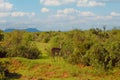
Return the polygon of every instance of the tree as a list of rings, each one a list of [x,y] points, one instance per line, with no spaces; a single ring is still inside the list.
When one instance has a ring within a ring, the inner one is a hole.
[[[31,42],[31,35],[28,33],[24,31],[20,31],[16,30],[10,33],[6,34],[4,43],[6,44],[4,45],[7,51],[7,56],[12,57],[26,57],[24,58],[34,59],[39,58],[39,57],[41,53],[37,48],[35,44],[36,43]]]
[[[109,63],[109,67],[113,68],[114,67],[120,67],[120,42],[118,41],[114,41],[110,43],[107,47],[107,48],[109,52],[109,56],[110,60]]]
[[[2,45],[4,37],[4,35],[3,31],[0,30],[0,58],[2,58],[6,57],[6,51],[5,51],[3,46]]]
[[[96,43],[98,44],[94,44],[92,47],[87,53],[85,57],[88,61],[89,59],[89,63],[90,65],[103,70],[107,70],[109,68],[107,67],[109,63],[109,56],[108,58],[109,54],[107,50],[106,50],[105,46],[100,43]]]

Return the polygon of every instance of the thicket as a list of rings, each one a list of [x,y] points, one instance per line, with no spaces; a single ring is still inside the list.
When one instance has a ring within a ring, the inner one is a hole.
[[[6,80],[7,76],[8,68],[9,62],[8,61],[4,61],[0,60],[0,80]]]
[[[99,28],[93,29],[92,29],[84,31],[78,30],[74,30],[66,32],[46,32],[36,33],[37,37],[33,39],[35,40],[34,41],[42,42],[45,41],[47,43],[51,44],[51,48],[54,47],[59,47],[59,46],[62,42],[62,49],[61,53],[63,54],[63,58],[68,62],[72,63],[73,64],[77,64],[81,63],[88,66],[92,66],[98,69],[105,70],[110,70],[114,68],[115,67],[120,67],[120,30],[115,29],[111,30],[106,30],[105,27],[102,29],[97,29]]]
[[[40,58],[38,57],[42,54],[41,53],[38,49],[35,44],[32,40],[33,38],[31,33],[28,33],[24,31],[20,31],[16,30],[15,31],[7,33],[4,33],[4,40],[1,41],[0,48],[1,57],[22,57],[30,59],[33,59]]]
[[[62,51],[61,49],[62,56],[65,60],[66,61],[72,64],[81,64],[81,63],[88,66],[92,66],[98,69],[105,70],[105,71],[113,69],[115,67],[119,67],[120,69],[120,30],[116,29],[110,30],[106,30],[105,27],[102,29],[97,29],[99,28],[87,30],[84,31],[80,30],[75,30],[64,32],[57,32],[53,31],[47,32],[41,32],[31,33],[23,31],[15,31],[7,33],[2,32],[0,39],[1,40],[0,51],[1,54],[0,55],[4,53],[5,56],[8,57],[13,56],[11,57],[16,57],[16,56],[28,58],[32,59],[37,58],[41,55],[41,52],[36,47],[34,42],[41,42],[48,43],[52,46],[46,50],[50,49],[46,52],[50,52],[50,50],[53,47],[59,47],[60,44],[62,44]],[[3,37],[4,35],[4,39]]]

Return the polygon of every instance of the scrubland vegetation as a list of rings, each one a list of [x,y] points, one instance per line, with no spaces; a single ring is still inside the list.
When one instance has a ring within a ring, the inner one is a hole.
[[[58,31],[40,32],[36,32],[32,33],[24,31],[20,31],[16,30],[12,32],[6,32],[0,31],[0,80],[62,80],[60,79],[67,80],[119,80],[120,72],[120,30],[116,29],[110,30],[100,29],[96,28],[98,29],[83,30],[85,31],[79,30],[73,30],[64,32]],[[53,60],[50,54],[51,54],[51,49],[54,47],[59,48],[60,44],[61,46],[60,56],[55,57],[55,60]]]

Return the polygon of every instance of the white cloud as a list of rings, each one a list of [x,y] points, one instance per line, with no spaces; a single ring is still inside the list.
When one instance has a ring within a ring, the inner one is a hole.
[[[70,20],[75,19],[75,16],[63,14],[58,14],[51,16],[58,19],[66,19]]]
[[[65,8],[67,9],[59,10],[58,10],[56,14],[51,16],[49,16],[57,20],[63,20],[68,21],[66,20],[70,21],[69,20],[75,21],[73,20],[77,21],[81,21],[81,20],[85,22],[85,20],[87,24],[87,21],[93,22],[96,21],[106,21],[115,19],[117,18],[115,18],[109,14],[107,15],[98,15],[92,12],[88,11],[81,11],[77,9],[71,8]],[[114,16],[117,15],[115,16],[120,16],[120,14],[119,13],[115,14],[114,12]],[[112,14],[113,16],[113,13]]]
[[[0,20],[0,23],[6,23],[8,21],[4,20]]]
[[[46,8],[43,8],[42,7],[41,12],[46,13],[44,12],[49,12],[50,10]]]
[[[79,10],[72,8],[67,8],[63,10],[58,10],[57,13],[57,15],[61,15],[62,14],[67,15],[80,16],[95,16],[95,14],[91,12],[87,11],[86,12],[82,12]]]
[[[109,20],[113,18],[112,16],[108,15],[104,16],[96,16],[90,20]]]
[[[120,16],[120,13],[115,12],[111,12],[110,15],[113,16]]]
[[[10,3],[4,0],[0,0],[0,11],[11,11],[13,8],[13,4]]]
[[[57,0],[41,0],[39,1],[45,5],[49,6],[53,5],[51,6],[56,6],[60,5],[60,2]]]
[[[40,0],[40,3],[47,6],[57,6],[71,4],[75,4],[79,7],[89,7],[100,6],[104,6],[105,4],[106,3],[96,1],[94,0]]]
[[[36,15],[34,11],[33,13],[32,11],[31,16],[35,16]]]
[[[34,12],[30,13],[26,12],[0,12],[0,17],[18,17],[29,16],[27,17],[35,16],[35,13]]]
[[[111,12],[110,14],[103,16],[101,15],[97,15],[97,16],[92,19],[94,20],[114,20],[119,18],[120,17],[120,13],[115,12]]]
[[[79,7],[88,7],[101,6],[105,6],[105,3],[96,1],[94,0],[78,0],[77,5]]]
[[[77,0],[40,0],[40,4],[41,3],[47,6],[58,6],[67,4],[75,2]]]
[[[73,8],[67,8],[63,10],[58,10],[57,13],[62,14],[70,14],[73,13],[71,14],[75,13],[79,13],[81,12]]]
[[[72,21],[70,20],[75,21],[85,22],[87,17],[88,19],[89,17],[92,18],[96,17],[96,14],[92,13],[94,12],[86,11],[82,11],[72,8],[65,8],[67,9],[59,10],[58,10],[56,14],[49,16],[50,19],[54,19],[53,18],[56,20],[62,21],[60,20],[64,21],[62,20],[69,21],[69,20]]]
[[[5,17],[10,16],[10,13],[8,12],[0,12],[0,17]]]
[[[20,17],[27,16],[32,17],[30,16],[35,16],[35,13],[34,12],[30,13],[28,12],[24,12],[14,11],[13,8],[13,4],[9,2],[6,0],[0,0],[0,17]]]
[[[35,16],[35,13],[34,12],[30,13],[26,12],[12,12],[11,15],[13,17],[18,17],[29,16],[27,17]]]
[[[83,16],[95,16],[95,14],[91,12],[87,11],[88,12],[81,12],[80,15]]]
[[[12,11],[11,16],[16,17],[28,16],[29,14],[30,13],[22,12],[13,12]]]
[[[14,12],[10,14],[12,15],[10,16],[16,17],[20,16],[24,16],[28,14],[27,13],[21,12]]]

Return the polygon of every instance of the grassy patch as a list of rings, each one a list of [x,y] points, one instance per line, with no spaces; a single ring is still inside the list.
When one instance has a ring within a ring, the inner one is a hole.
[[[32,60],[23,58],[15,57],[17,58],[12,58],[10,59],[6,58],[1,60],[8,60],[12,63],[9,66],[9,71],[12,73],[16,73],[21,75],[21,77],[19,79],[15,78],[11,80],[22,80],[29,79],[27,80],[33,79],[37,79],[37,80],[41,79],[46,80],[119,80],[120,78],[119,79],[120,74],[120,70],[118,69],[112,70],[114,71],[110,74],[103,74],[96,71],[98,70],[96,70],[92,67],[85,66],[79,65],[72,65],[68,63],[67,64],[64,60],[60,60],[55,62],[51,61],[51,59],[50,58],[46,59],[40,59]]]

